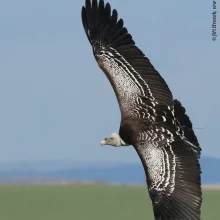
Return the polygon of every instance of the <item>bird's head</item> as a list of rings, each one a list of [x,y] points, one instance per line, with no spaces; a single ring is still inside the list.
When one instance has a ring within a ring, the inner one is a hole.
[[[125,143],[121,138],[119,134],[115,133],[113,133],[113,134],[106,138],[101,141],[101,146],[106,145],[108,145],[116,147],[122,146],[126,146],[129,145]]]

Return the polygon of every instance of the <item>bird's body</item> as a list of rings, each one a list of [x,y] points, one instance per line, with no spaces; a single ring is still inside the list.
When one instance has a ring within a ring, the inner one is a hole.
[[[97,0],[86,0],[86,5],[82,9],[82,19],[84,28],[87,36],[92,46],[95,58],[109,80],[115,92],[121,111],[121,121],[119,134],[114,134],[102,141],[102,145],[122,146],[133,145],[142,162],[147,178],[149,194],[152,201],[154,211],[155,219],[160,220],[196,220],[200,219],[200,211],[202,199],[201,190],[200,166],[198,161],[201,149],[192,128],[192,124],[184,109],[179,101],[173,99],[172,94],[165,81],[155,69],[146,56],[135,45],[135,43],[125,27],[122,19],[118,20],[117,10],[111,11],[110,5],[102,0],[97,5]]]

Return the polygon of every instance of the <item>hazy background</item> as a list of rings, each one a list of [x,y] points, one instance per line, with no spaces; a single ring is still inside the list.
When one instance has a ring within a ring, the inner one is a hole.
[[[81,10],[84,0],[40,0],[36,1],[24,0],[0,1],[0,144],[1,148],[0,163],[14,163],[20,161],[53,161],[66,160],[78,163],[104,163],[113,164],[117,162],[140,163],[136,154],[132,148],[118,149],[109,147],[100,148],[100,140],[113,132],[118,132],[120,120],[120,114],[117,102],[112,89],[104,74],[99,68],[93,57],[91,47],[87,39],[81,24]],[[112,7],[117,9],[120,17],[124,19],[126,26],[138,45],[165,79],[172,91],[175,98],[179,99],[186,108],[194,126],[204,130],[195,130],[203,150],[203,155],[213,157],[220,158],[219,135],[220,122],[219,115],[220,103],[219,99],[220,65],[220,35],[214,43],[211,36],[212,14],[212,1],[198,1],[200,0],[178,2],[173,0],[168,2],[139,0],[135,1],[119,0],[110,0]],[[217,15],[217,35],[219,32],[220,22]]]

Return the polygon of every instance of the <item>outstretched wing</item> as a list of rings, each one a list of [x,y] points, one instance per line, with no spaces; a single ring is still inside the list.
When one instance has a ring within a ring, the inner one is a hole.
[[[173,110],[173,100],[172,95],[166,83],[150,62],[148,58],[143,54],[141,50],[136,47],[132,37],[124,26],[122,18],[118,20],[118,15],[116,10],[111,11],[109,3],[105,5],[103,0],[100,0],[98,5],[97,0],[86,0],[85,7],[82,8],[82,21],[87,36],[92,46],[94,55],[100,67],[105,73],[109,80],[115,92],[121,109],[122,117],[131,116],[141,118],[147,118],[150,120],[155,120],[156,115],[161,114],[156,112],[157,108],[157,105],[162,106],[166,111]]]
[[[185,140],[178,136],[174,136],[170,139],[166,137],[166,128],[163,134],[157,133],[157,138],[154,140],[148,136],[145,141],[143,140],[136,145],[135,148],[142,162],[146,173],[149,192],[150,197],[152,201],[155,218],[157,220],[200,220],[200,211],[202,199],[201,188],[201,181],[200,177],[201,171],[197,156],[192,149],[191,143],[186,142]],[[164,137],[159,141],[158,137]],[[141,137],[145,137],[143,133]]]

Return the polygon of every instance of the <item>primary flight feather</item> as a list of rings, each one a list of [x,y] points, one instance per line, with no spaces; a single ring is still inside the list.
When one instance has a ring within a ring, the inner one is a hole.
[[[121,121],[119,133],[115,133],[101,141],[101,145],[124,146],[133,145],[143,165],[146,174],[149,194],[152,201],[154,215],[156,220],[200,220],[202,198],[201,187],[201,171],[198,159],[199,159],[201,150],[197,139],[192,128],[192,124],[183,107],[179,101],[173,99],[172,94],[165,81],[155,69],[149,60],[137,46],[125,27],[122,19],[118,19],[118,14],[116,10],[112,11],[109,3],[105,4],[103,0],[98,1],[96,0],[86,0],[85,6],[82,7],[82,20],[84,29],[89,41],[92,46],[94,56],[99,65],[109,80],[114,90],[120,107],[121,115]]]

